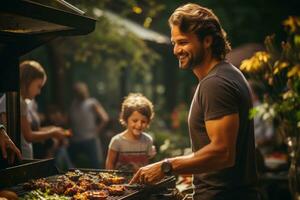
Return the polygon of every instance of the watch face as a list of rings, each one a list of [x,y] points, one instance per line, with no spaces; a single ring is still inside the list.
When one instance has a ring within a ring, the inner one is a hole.
[[[163,172],[166,174],[170,174],[172,170],[172,167],[170,163],[166,161],[164,162],[163,162],[161,167]]]

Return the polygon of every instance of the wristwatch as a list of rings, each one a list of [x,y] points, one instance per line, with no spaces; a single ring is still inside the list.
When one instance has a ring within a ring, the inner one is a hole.
[[[5,126],[1,124],[0,125],[0,133],[1,133],[5,131]],[[3,129],[4,131],[2,131]]]
[[[167,159],[166,159],[162,162],[161,166],[161,170],[164,174],[168,176],[172,175],[173,169],[171,162]]]

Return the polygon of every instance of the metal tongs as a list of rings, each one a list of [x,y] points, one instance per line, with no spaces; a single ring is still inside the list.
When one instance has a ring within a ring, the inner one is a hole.
[[[123,186],[127,188],[134,189],[142,189],[146,187],[146,185],[136,184],[130,184],[126,183],[128,184],[120,184]]]

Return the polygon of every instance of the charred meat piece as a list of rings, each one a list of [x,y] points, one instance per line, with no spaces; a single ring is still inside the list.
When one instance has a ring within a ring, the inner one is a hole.
[[[85,194],[86,195],[88,200],[105,200],[108,196],[107,192],[102,190],[95,191],[91,190],[92,191],[86,191]]]
[[[91,191],[82,192],[84,193],[79,193],[73,196],[72,200],[103,200],[107,199],[108,195],[107,192],[102,190],[98,191],[90,190]]]
[[[99,173],[98,175],[100,180],[105,184],[107,185],[116,184],[121,184],[125,182],[127,180],[123,177],[112,174],[106,173]]]
[[[108,186],[107,189],[110,195],[115,195],[119,196],[123,195],[125,191],[125,187],[122,185],[110,185],[112,186]]]
[[[77,182],[77,185],[81,187],[85,190],[90,190],[88,189],[92,186],[90,186],[92,182],[91,180],[87,180],[83,179],[85,180],[81,180]]]
[[[99,182],[98,185],[98,189],[103,190],[107,188],[107,186],[103,183]]]
[[[82,193],[84,190],[82,187],[75,185],[72,187],[67,189],[64,193],[64,194],[68,196],[72,196],[78,193]]]
[[[64,188],[66,187],[62,184],[58,183],[54,183],[52,184],[51,185],[50,192],[54,194],[54,193],[56,194],[60,194],[58,195],[64,194],[64,193],[67,188]]]
[[[60,194],[64,194],[67,189],[72,188],[75,184],[76,186],[75,182],[74,182],[69,179],[65,177],[59,177],[56,181],[51,184],[50,192],[51,191],[53,193]]]
[[[82,193],[78,193],[72,197],[72,200],[88,200],[86,195]]]
[[[77,181],[83,174],[84,173],[79,170],[74,170],[76,171],[70,171],[66,173],[66,175],[69,179],[73,181]]]
[[[98,184],[100,183],[92,182],[88,185],[87,189],[90,190],[96,190],[101,189],[103,188],[99,188],[102,186]]]
[[[28,182],[23,184],[23,188],[27,190],[40,189],[42,191],[46,191],[46,189],[50,188],[50,184],[47,182],[45,178],[39,178],[41,179],[31,180]]]

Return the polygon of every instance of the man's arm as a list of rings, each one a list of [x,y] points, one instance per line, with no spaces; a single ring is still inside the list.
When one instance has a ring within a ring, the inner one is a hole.
[[[210,120],[205,122],[207,133],[211,142],[207,145],[201,149],[194,153],[186,156],[182,156],[175,158],[170,159],[174,172],[179,174],[183,174],[200,173],[214,171],[233,166],[235,162],[236,143],[239,126],[239,114],[231,114],[214,120]]]
[[[4,126],[1,123],[0,126],[0,145],[2,153],[3,158],[6,159],[8,158],[8,160],[10,164],[13,163],[14,159],[14,155],[16,154],[19,159],[22,159],[21,153],[19,149],[17,148],[13,142],[6,133]],[[14,153],[9,153],[9,151],[11,151]]]
[[[172,165],[172,172],[176,174],[192,174],[208,172],[218,170],[229,167],[233,166],[235,163],[235,158],[236,142],[238,133],[239,125],[239,114],[231,114],[214,120],[210,120],[206,122],[206,126],[207,132],[211,142],[207,145],[201,149],[189,155],[170,158],[169,161]],[[133,178],[130,183],[143,182],[150,183],[154,183],[160,180],[164,177],[161,167],[162,161],[140,168]]]

